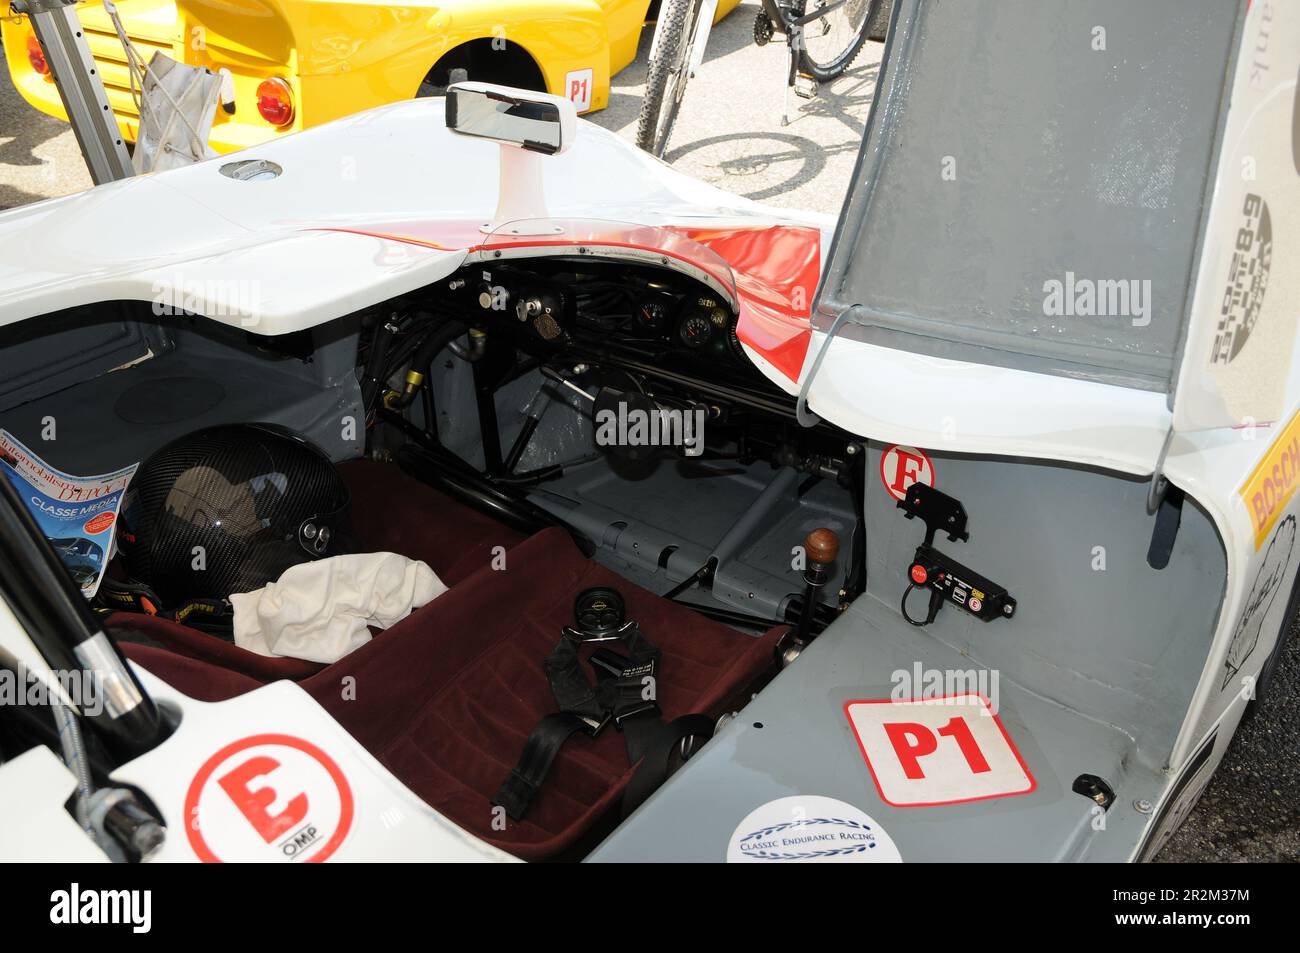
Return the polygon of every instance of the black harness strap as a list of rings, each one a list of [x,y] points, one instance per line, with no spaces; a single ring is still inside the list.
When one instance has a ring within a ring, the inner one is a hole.
[[[586,719],[571,712],[557,712],[545,716],[531,732],[519,761],[492,799],[492,804],[503,807],[513,820],[520,820],[543,781],[560,749],[573,733],[590,729]]]
[[[713,726],[706,716],[686,716],[665,727],[655,697],[654,684],[661,653],[632,622],[620,627],[615,635],[594,640],[569,627],[543,664],[560,712],[545,716],[530,733],[519,760],[490,802],[505,809],[512,820],[521,820],[565,742],[580,729],[595,738],[611,721],[623,733],[630,765],[645,760],[632,781],[645,789],[636,803],[640,803],[666,776],[672,747],[688,734],[711,736]],[[586,641],[619,641],[627,655],[604,648],[597,649],[588,660],[597,678],[594,686],[580,669],[579,652]]]

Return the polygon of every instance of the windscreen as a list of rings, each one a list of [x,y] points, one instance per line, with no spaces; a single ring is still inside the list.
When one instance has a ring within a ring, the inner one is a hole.
[[[547,218],[543,219],[512,221],[497,226],[482,242],[482,251],[497,257],[534,257],[555,255],[623,259],[670,268],[700,280],[722,294],[733,307],[738,299],[734,274],[728,264],[719,254],[688,235],[688,229],[669,226],[651,226],[607,220]]]
[[[901,0],[885,74],[817,307],[816,323],[824,329],[842,310],[858,304],[851,333],[876,344],[955,359],[1074,376],[1157,390],[1169,390],[1179,347],[1235,33],[1242,4],[1215,0]]]

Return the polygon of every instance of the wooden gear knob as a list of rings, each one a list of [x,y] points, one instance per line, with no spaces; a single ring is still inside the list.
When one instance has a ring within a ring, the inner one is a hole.
[[[829,528],[818,528],[810,532],[804,542],[805,552],[809,562],[828,565],[834,562],[838,554],[839,542],[837,534]]]

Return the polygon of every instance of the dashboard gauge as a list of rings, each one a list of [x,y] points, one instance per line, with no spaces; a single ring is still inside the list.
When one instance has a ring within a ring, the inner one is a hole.
[[[714,335],[715,327],[708,314],[697,311],[691,311],[681,322],[678,329],[678,337],[686,347],[694,349],[701,348],[708,344]]]
[[[642,329],[653,332],[660,332],[664,330],[667,323],[667,309],[663,301],[653,300],[648,300],[642,302],[636,309],[636,319],[638,324]]]

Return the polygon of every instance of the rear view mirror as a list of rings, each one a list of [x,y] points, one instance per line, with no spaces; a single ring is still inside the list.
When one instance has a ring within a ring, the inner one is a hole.
[[[571,101],[558,96],[478,82],[461,82],[448,87],[446,97],[446,127],[458,134],[488,139],[547,155],[560,154],[571,144],[576,128],[576,112]]]

